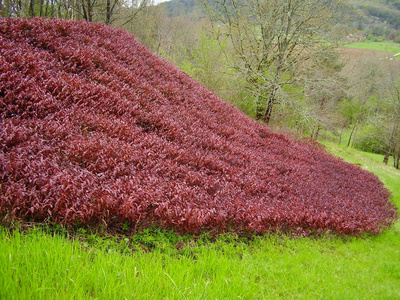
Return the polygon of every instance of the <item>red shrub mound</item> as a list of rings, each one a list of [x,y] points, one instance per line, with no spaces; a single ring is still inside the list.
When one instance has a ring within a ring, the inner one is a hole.
[[[137,229],[155,225],[185,233],[198,233],[203,230],[218,232],[228,231],[261,233],[278,230],[307,232],[332,230],[341,233],[379,232],[391,224],[396,217],[396,208],[388,201],[389,193],[374,175],[331,156],[321,149],[272,132],[221,100],[174,66],[151,53],[124,30],[97,24],[53,19],[0,19],[0,219],[41,222],[48,220],[65,224],[103,224],[115,228],[127,223]]]

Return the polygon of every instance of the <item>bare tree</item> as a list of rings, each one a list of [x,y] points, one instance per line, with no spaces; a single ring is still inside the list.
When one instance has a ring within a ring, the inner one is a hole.
[[[339,102],[347,100],[347,88],[346,79],[338,73],[342,70],[344,65],[340,61],[340,54],[335,51],[329,51],[329,49],[324,49],[323,51],[315,52],[313,57],[309,60],[306,74],[304,81],[304,101],[303,110],[307,110],[309,118],[309,127],[307,132],[303,132],[303,134],[309,134],[314,140],[318,139],[321,130],[327,130],[336,134],[342,118],[338,112]]]
[[[80,6],[81,10],[77,10],[80,11],[84,19],[85,20],[90,22],[93,21],[94,8],[96,1],[97,0],[81,0],[80,2]]]
[[[146,9],[153,4],[153,0],[128,0],[130,1],[122,0],[96,0],[100,2],[99,3],[98,14],[101,22],[110,25],[117,23],[121,26],[123,26],[133,21],[142,11]]]
[[[393,156],[394,161],[394,165],[398,170],[400,167],[400,63],[393,61],[389,61],[386,69],[387,73],[385,88],[386,93],[382,110],[383,116],[381,126],[385,129],[386,135],[385,134],[386,150],[384,160],[386,164],[390,156]]]
[[[384,71],[382,61],[372,53],[368,54],[355,52],[357,53],[350,53],[349,58],[345,58],[345,66],[341,75],[348,77],[349,91],[349,99],[342,104],[341,112],[347,118],[346,127],[351,131],[347,142],[347,146],[350,146],[355,139],[357,130],[369,123],[374,116],[374,100],[378,95],[382,95],[385,80],[386,72]]]
[[[123,20],[118,23],[129,23],[136,17],[139,12],[151,4],[153,0],[0,0],[0,15],[15,17],[56,17],[72,19],[82,19],[90,22],[94,21],[111,25],[117,20]]]
[[[274,106],[287,97],[286,86],[298,85],[302,78],[302,64],[314,55],[315,51],[319,51],[324,47],[322,43],[322,35],[330,24],[330,19],[338,1],[314,0],[216,0],[211,1],[203,0],[202,4],[210,18],[214,23],[220,38],[224,39],[228,38],[232,45],[235,55],[232,59],[232,64],[234,68],[242,73],[251,87],[256,101],[256,117],[266,123],[270,121]]]
[[[378,56],[372,52],[367,54],[359,50],[348,51],[350,59],[347,62],[344,72],[348,78],[350,87],[349,91],[350,99],[342,103],[342,113],[347,119],[347,128],[350,132],[350,136],[348,142],[348,147],[352,141],[358,149],[369,151],[384,155],[384,163],[388,163],[390,157],[394,157],[394,166],[399,169],[400,165],[400,62],[396,60],[388,60]],[[355,132],[359,133],[355,139]]]

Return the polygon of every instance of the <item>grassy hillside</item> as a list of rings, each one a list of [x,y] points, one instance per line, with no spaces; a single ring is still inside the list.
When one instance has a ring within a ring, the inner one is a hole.
[[[292,238],[285,235],[277,234],[245,240],[231,235],[225,235],[212,242],[206,235],[194,240],[191,236],[180,237],[170,233],[153,229],[136,236],[117,239],[101,235],[90,234],[82,230],[72,239],[68,239],[66,232],[60,229],[55,232],[33,229],[27,235],[17,230],[12,233],[2,227],[0,231],[0,264],[2,268],[0,275],[0,299],[86,299],[90,298],[107,299],[312,299],[400,299],[400,224],[397,220],[392,228],[378,236],[344,238],[327,235],[321,238]],[[327,143],[328,150],[350,162],[360,164],[364,168],[377,174],[393,194],[393,201],[400,206],[400,171],[381,164],[381,157]]]
[[[383,52],[381,56],[388,57],[394,57],[395,59],[399,59],[400,57],[399,52],[400,54],[400,43],[395,43],[391,41],[374,42],[372,41],[363,41],[365,42],[358,43],[354,43],[346,45],[346,47],[358,49],[363,49],[370,50],[379,51]]]

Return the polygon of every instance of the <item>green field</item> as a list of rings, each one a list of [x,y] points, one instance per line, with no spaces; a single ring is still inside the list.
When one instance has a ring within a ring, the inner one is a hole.
[[[63,228],[33,228],[29,230],[0,228],[0,299],[400,299],[400,224],[397,220],[395,225],[379,236],[356,237],[339,237],[328,234],[321,238],[294,238],[281,234],[276,234],[248,239],[225,235],[214,241],[206,235],[196,239],[187,236],[181,237],[174,234],[153,229],[132,237],[111,237],[103,233],[95,234],[81,229],[72,238]],[[364,153],[326,142],[327,150],[377,174],[393,194],[393,201],[400,207],[400,171],[381,163],[382,157]]]
[[[358,43],[354,43],[346,45],[346,47],[352,48],[363,49],[371,50],[382,51],[386,53],[388,57],[392,57],[396,54],[400,53],[400,43],[396,43],[391,41],[376,42],[372,41],[363,41],[365,42]],[[399,60],[400,56],[400,54],[394,57]]]

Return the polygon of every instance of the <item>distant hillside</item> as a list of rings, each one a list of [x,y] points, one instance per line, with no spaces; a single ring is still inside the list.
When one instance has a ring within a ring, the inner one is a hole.
[[[383,36],[393,34],[400,29],[400,0],[369,0],[363,1],[353,0],[348,3],[353,12],[352,16],[349,20],[350,24],[360,30],[365,31],[366,34],[371,34],[377,36]]]
[[[364,1],[356,0],[351,0],[346,4],[345,4],[336,23],[340,23],[363,32],[367,35],[389,37],[390,35],[395,36],[399,34],[396,32],[400,30],[400,0],[368,0]],[[198,6],[198,0],[170,0],[159,5],[164,6],[169,16],[178,16],[192,13]]]
[[[196,0],[169,0],[171,1],[167,1],[160,4],[158,5],[165,7],[166,13],[167,11],[168,16],[172,17],[175,16],[187,15],[192,13],[196,8],[197,7]]]

